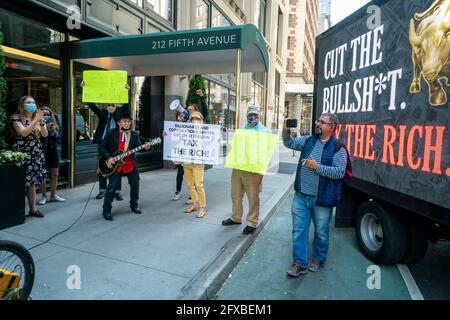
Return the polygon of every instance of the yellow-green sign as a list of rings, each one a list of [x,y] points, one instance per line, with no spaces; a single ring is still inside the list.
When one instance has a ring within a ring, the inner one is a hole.
[[[278,142],[278,136],[269,133],[252,130],[238,129],[234,134],[232,144],[232,148],[227,156],[225,164],[225,168],[232,168],[261,174],[265,174],[267,170],[275,148]]]
[[[127,72],[117,70],[105,71],[89,70],[83,72],[83,77],[84,85],[82,91],[82,102],[107,103],[128,103],[128,91],[126,87],[127,81]]]

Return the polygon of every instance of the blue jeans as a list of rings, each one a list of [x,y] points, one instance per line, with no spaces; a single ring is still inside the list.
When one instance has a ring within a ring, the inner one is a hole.
[[[316,197],[296,192],[292,204],[293,228],[292,234],[293,242],[293,261],[303,268],[308,267],[309,235],[309,226],[312,219],[315,230],[312,251],[312,257],[323,263],[325,262],[327,256],[329,244],[329,227],[332,215],[332,208],[317,206],[315,205]]]

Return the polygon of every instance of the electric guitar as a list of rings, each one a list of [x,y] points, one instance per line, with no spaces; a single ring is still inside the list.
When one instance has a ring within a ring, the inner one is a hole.
[[[115,162],[110,169],[108,168],[104,156],[100,156],[98,160],[97,174],[98,174],[104,177],[107,177],[115,173],[115,172],[119,166],[125,163],[124,158],[125,158],[143,149],[144,149],[145,144],[131,150],[125,151],[119,150],[112,154],[112,156]],[[147,142],[150,146],[154,146],[159,144],[163,141],[159,137],[158,138],[152,139]]]

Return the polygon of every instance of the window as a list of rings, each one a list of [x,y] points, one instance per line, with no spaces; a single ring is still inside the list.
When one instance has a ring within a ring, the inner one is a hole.
[[[256,3],[255,7],[256,11],[256,19],[255,24],[259,29],[262,34],[265,35],[265,27],[266,19],[267,5],[265,0],[257,0]]]
[[[274,110],[272,122],[272,129],[278,129],[279,125],[280,104],[280,94],[281,78],[281,74],[277,71],[276,70],[275,81],[275,93]]]
[[[127,0],[142,8],[143,6],[143,0]]]
[[[231,26],[231,22],[215,7],[213,6],[212,10],[212,14],[211,27],[218,27],[227,26]]]
[[[196,21],[196,27],[197,29],[208,28],[209,22],[209,6],[205,1],[201,0],[197,0]]]
[[[146,4],[148,9],[151,10],[155,12],[167,20],[171,22],[173,22],[173,0],[146,0]]]
[[[196,17],[195,28],[199,29],[204,28],[214,27],[231,26],[232,24],[230,20],[222,14],[220,10],[218,9],[208,1],[204,0],[197,0],[196,5]]]
[[[283,14],[280,8],[279,7],[278,13],[277,32],[277,54],[280,55],[281,55],[282,51],[282,40],[283,28],[282,30],[283,24]]]

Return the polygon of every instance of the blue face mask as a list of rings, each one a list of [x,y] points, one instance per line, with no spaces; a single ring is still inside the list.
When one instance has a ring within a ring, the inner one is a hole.
[[[35,103],[29,103],[24,105],[26,111],[30,113],[34,113],[36,111],[36,107],[37,108]]]
[[[248,124],[254,124],[258,123],[258,118],[254,117],[248,117],[247,120]]]
[[[44,122],[49,123],[51,122],[51,117],[47,115],[46,114],[43,118]]]

